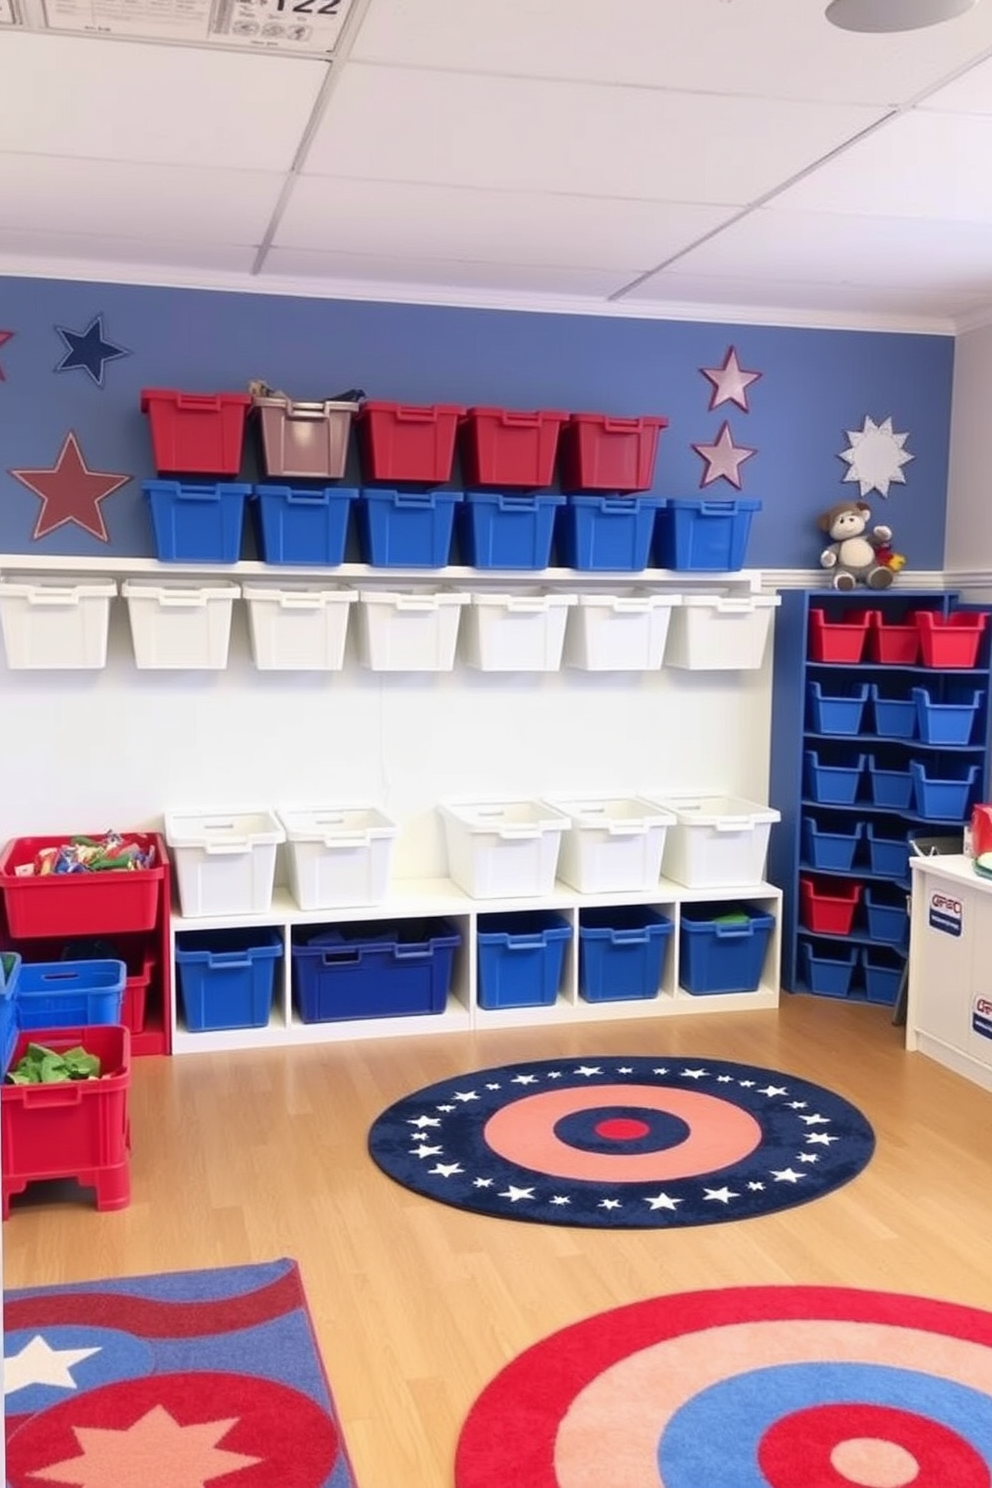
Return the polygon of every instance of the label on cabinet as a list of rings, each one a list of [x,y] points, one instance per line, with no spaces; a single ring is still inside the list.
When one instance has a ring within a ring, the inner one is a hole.
[[[963,911],[961,901],[938,890],[934,890],[929,894],[928,909],[928,923],[932,928],[957,937],[961,937],[963,925]]]
[[[973,1000],[972,1009],[972,1029],[974,1033],[992,1040],[992,998],[982,995],[976,995]]]

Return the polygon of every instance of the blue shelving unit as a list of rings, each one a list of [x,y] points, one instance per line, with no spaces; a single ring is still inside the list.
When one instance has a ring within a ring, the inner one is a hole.
[[[784,592],[776,620],[772,717],[770,802],[782,815],[771,831],[768,875],[782,890],[782,977],[785,990],[838,997],[837,948],[842,941],[859,949],[845,995],[848,1000],[895,1003],[908,941],[896,945],[872,932],[888,923],[876,913],[879,895],[891,900],[910,887],[908,865],[911,837],[952,834],[968,821],[972,804],[989,798],[992,610],[960,604],[957,595],[899,588],[884,592],[816,590]],[[972,665],[947,668],[923,664],[924,655],[895,659],[902,634],[911,652],[914,611],[930,611],[938,621],[952,615],[989,617],[980,634]],[[809,874],[828,887],[858,881],[864,886],[849,930],[812,931],[803,921],[798,881]],[[854,798],[845,803],[820,801],[817,786],[842,783],[847,769]],[[912,789],[907,807],[882,804],[905,776]],[[856,836],[850,867],[828,862],[833,844],[843,860],[843,842]],[[929,709],[940,724],[941,742],[927,743]],[[879,872],[880,861],[906,863],[900,873]],[[833,652],[857,647],[860,624],[862,647],[859,658]],[[847,717],[856,722],[856,732],[842,733]],[[948,782],[950,790],[928,788],[931,781]],[[905,860],[897,852],[900,841],[906,844]],[[971,703],[970,716],[955,705]],[[810,859],[813,847],[826,862]],[[864,627],[867,611],[878,617]]]

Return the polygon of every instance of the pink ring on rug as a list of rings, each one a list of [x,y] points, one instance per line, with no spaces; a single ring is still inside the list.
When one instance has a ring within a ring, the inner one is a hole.
[[[762,1141],[761,1126],[749,1112],[723,1099],[696,1091],[620,1084],[594,1086],[584,1090],[556,1089],[521,1098],[497,1110],[486,1123],[483,1136],[490,1147],[507,1161],[553,1177],[622,1183],[663,1181],[712,1173],[745,1159]],[[574,1148],[555,1135],[554,1125],[568,1114],[613,1105],[636,1107],[679,1117],[690,1126],[689,1135],[675,1147],[652,1153],[595,1153]]]

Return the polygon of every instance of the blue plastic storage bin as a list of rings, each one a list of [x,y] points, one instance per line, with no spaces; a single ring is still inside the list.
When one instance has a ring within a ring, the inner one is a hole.
[[[924,766],[914,760],[909,766],[913,797],[917,813],[924,818],[942,822],[963,820],[968,816],[979,777],[979,765],[941,766],[941,778],[928,778]]]
[[[807,795],[819,804],[849,805],[855,802],[867,757],[863,754],[853,756],[848,763],[821,762],[818,751],[805,751],[804,757]]]
[[[3,952],[0,956],[0,1081],[5,1078],[18,1037],[18,1029],[15,999],[22,957],[13,952]]]
[[[748,906],[734,903],[682,905],[679,942],[680,956],[679,980],[681,988],[692,995],[752,992],[759,988],[769,939],[774,925],[773,916]]]
[[[479,916],[477,937],[478,953],[478,1004],[488,1010],[510,1007],[554,1005],[559,990],[565,946],[572,938],[572,927],[562,916],[551,912],[521,912]]]
[[[440,490],[419,492],[382,488],[368,488],[361,491],[357,507],[360,544],[364,561],[376,567],[442,568],[450,563],[455,507],[464,500],[462,492]]]
[[[809,991],[818,995],[842,998],[850,994],[858,953],[857,947],[827,942],[811,942],[803,940],[799,944],[801,972],[805,985]]]
[[[888,836],[882,833],[876,824],[869,822],[866,827],[869,855],[870,868],[873,873],[885,876],[894,880],[908,882],[910,848],[906,836]]]
[[[916,708],[920,738],[922,742],[935,745],[966,745],[970,742],[982,697],[981,692],[976,690],[947,701],[935,701],[927,688],[915,687],[910,691]]]
[[[863,948],[861,955],[862,973],[868,1002],[893,1006],[897,1000],[904,971],[904,960],[895,952],[883,946]]]
[[[283,956],[283,937],[273,928],[233,928],[206,932],[190,932],[177,935],[175,956],[179,994],[188,1031],[195,1032],[260,1027],[267,1026],[272,1008],[276,964]]]
[[[715,572],[729,572],[743,568],[753,512],[761,511],[762,504],[759,500],[738,498],[726,501],[703,499],[676,499],[668,501],[656,524],[655,535],[655,557],[658,565],[666,569]]]
[[[208,484],[188,484],[176,481],[152,480],[141,483],[150,507],[156,554],[160,561],[234,563],[240,560],[246,499],[251,495],[252,486],[230,483]]]
[[[279,565],[337,566],[344,562],[350,509],[359,492],[353,488],[337,486],[309,487],[269,484],[254,487],[260,555],[265,563]]]
[[[855,852],[864,830],[862,822],[852,825],[843,832],[822,830],[814,818],[806,817],[802,823],[803,858],[810,867],[819,869],[846,872],[852,869]]]
[[[909,915],[906,892],[881,886],[866,885],[863,900],[866,908],[868,933],[872,939],[892,945],[902,945],[908,940],[909,924]]]
[[[892,809],[905,810],[909,808],[913,794],[912,778],[908,769],[898,768],[889,768],[876,762],[875,756],[870,756],[868,762],[868,777],[871,800],[875,805]]]
[[[119,1024],[127,972],[125,963],[116,959],[25,963],[20,965],[15,994],[17,1026],[25,1030]]]
[[[550,566],[556,511],[566,500],[565,496],[554,494],[515,494],[466,492],[464,503],[457,508],[458,535],[463,564],[480,569],[541,570]]]
[[[874,727],[874,731],[881,736],[896,739],[911,739],[916,736],[917,722],[917,708],[913,698],[888,698],[880,696],[880,687],[876,684],[869,684],[869,694],[871,699]]]
[[[868,695],[868,684],[849,688],[844,695],[824,696],[820,682],[810,681],[807,685],[807,697],[811,724],[813,732],[854,737],[860,733]]]
[[[672,920],[651,908],[635,906],[582,909],[579,922],[579,994],[587,1003],[655,999],[662,984],[664,960],[673,930]]]
[[[444,1011],[450,987],[455,951],[461,943],[461,935],[445,920],[409,921],[386,925],[371,923],[343,925],[294,938],[291,950],[295,1007],[302,1021],[308,1023],[410,1015],[438,1014]]]
[[[643,571],[648,565],[656,516],[666,503],[663,498],[636,496],[570,496],[557,515],[556,537],[559,561],[563,566],[585,571],[596,570],[620,572]]]

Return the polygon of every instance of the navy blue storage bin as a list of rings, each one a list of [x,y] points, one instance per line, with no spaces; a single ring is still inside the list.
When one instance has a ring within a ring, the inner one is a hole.
[[[940,776],[929,778],[923,765],[913,760],[909,767],[912,792],[918,814],[924,818],[937,821],[952,821],[963,820],[968,816],[979,777],[979,765],[940,766]]]
[[[303,1023],[442,1013],[445,1009],[451,980],[455,951],[461,943],[460,933],[445,920],[409,920],[386,925],[374,923],[343,924],[307,935],[297,932],[291,947],[293,992],[296,1009]]]
[[[851,870],[856,850],[864,829],[863,823],[853,824],[842,832],[822,830],[814,818],[806,817],[802,823],[803,858],[809,866],[819,869],[845,872]]]
[[[818,995],[842,998],[850,994],[857,958],[857,947],[827,942],[811,942],[804,940],[799,943],[800,961],[804,982],[809,991]]]
[[[573,936],[570,924],[558,913],[537,911],[506,914],[480,915],[478,923],[478,1004],[488,1010],[509,1007],[554,1005],[559,990],[565,946]]]
[[[937,701],[933,699],[929,690],[921,687],[915,687],[910,691],[916,708],[920,740],[929,744],[966,745],[970,742],[982,697],[981,691],[971,691],[956,698]]]
[[[735,571],[743,568],[753,512],[761,511],[762,502],[752,499],[717,500],[701,499],[669,499],[655,526],[655,558],[658,566],[673,570],[725,572]]]
[[[21,956],[13,952],[3,952],[0,956],[0,1082],[5,1077],[17,1042],[18,1030],[15,1001],[21,963]]]
[[[246,499],[251,495],[252,486],[232,483],[193,484],[164,480],[151,480],[142,483],[142,489],[150,507],[156,554],[160,561],[234,563],[240,561]]]
[[[875,756],[870,756],[868,763],[869,792],[874,805],[892,809],[905,810],[909,808],[913,793],[912,776],[907,768],[889,768],[877,762]]]
[[[124,961],[96,960],[21,963],[15,995],[17,1025],[22,1030],[27,1030],[119,1024],[127,970]]]
[[[820,682],[810,681],[807,685],[807,697],[812,730],[818,733],[855,737],[860,733],[868,695],[868,686],[849,687],[843,695],[824,696]]]
[[[864,947],[861,957],[863,976],[868,1002],[891,1006],[895,1004],[900,990],[904,969],[903,959],[895,952],[882,947]]]
[[[693,995],[752,992],[759,988],[768,944],[775,923],[772,915],[745,905],[733,903],[683,905],[681,909],[679,946],[680,950],[679,982],[682,989]]]
[[[480,569],[541,570],[550,566],[556,509],[565,504],[566,496],[553,494],[516,494],[465,492],[465,502],[457,509],[458,534],[463,564]]]
[[[867,916],[868,932],[872,939],[892,945],[903,945],[908,938],[909,926],[909,915],[906,892],[875,885],[865,885],[864,900]]]
[[[579,923],[579,994],[587,1003],[652,999],[658,996],[662,981],[665,956],[673,931],[672,920],[651,908],[636,906],[582,909]]]
[[[906,837],[891,837],[883,835],[874,823],[869,822],[866,829],[869,851],[870,868],[872,872],[900,881],[908,881],[910,848]]]
[[[864,754],[853,756],[846,763],[822,761],[817,751],[805,751],[804,762],[807,794],[819,804],[834,804],[847,805],[855,802],[866,759]]]
[[[264,484],[254,487],[260,555],[265,563],[280,565],[337,566],[344,562],[351,505],[358,495],[357,489],[338,486],[310,487]]]
[[[384,488],[362,489],[357,507],[360,543],[364,562],[377,567],[439,568],[449,565],[455,507],[463,501],[463,492],[435,491],[415,492]]]
[[[177,934],[175,956],[179,995],[188,1031],[195,1032],[261,1027],[268,1025],[273,999],[276,964],[283,956],[283,938],[276,930],[264,928],[234,928]]]
[[[558,514],[556,533],[559,560],[562,566],[584,571],[595,570],[620,572],[641,571],[648,566],[656,515],[666,505],[663,498],[636,496],[629,497],[613,496],[570,495]]]

